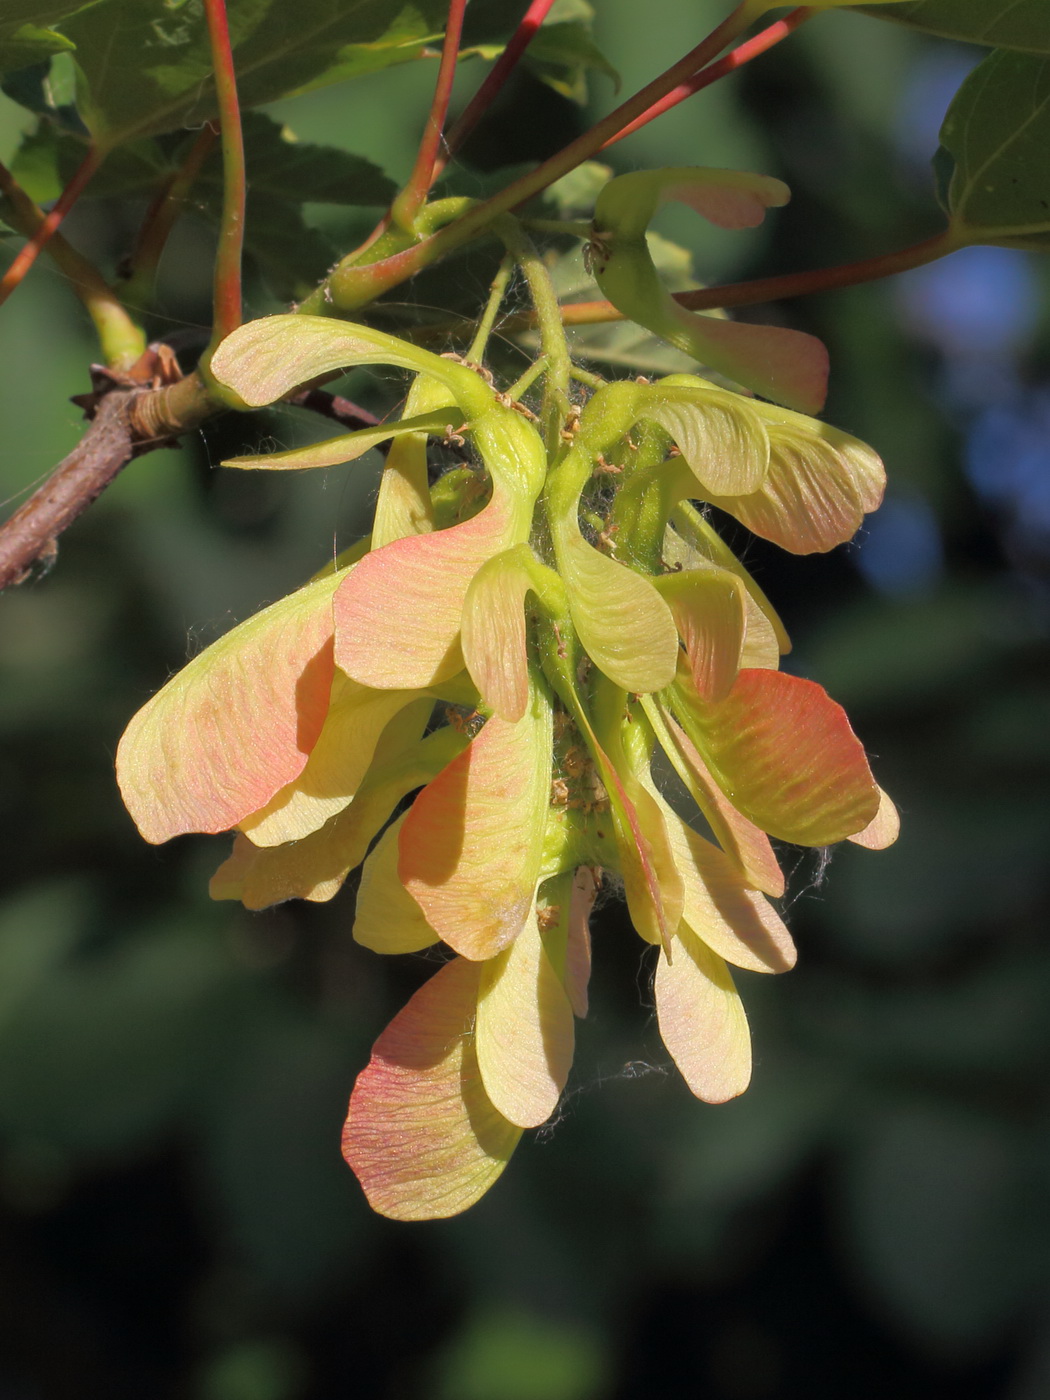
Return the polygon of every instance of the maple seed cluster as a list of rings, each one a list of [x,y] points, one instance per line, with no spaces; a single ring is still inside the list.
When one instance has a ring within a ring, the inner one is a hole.
[[[362,865],[353,937],[378,953],[408,953],[442,942],[454,953],[382,1033],[352,1092],[343,1150],[375,1210],[403,1220],[449,1216],[471,1205],[499,1176],[522,1133],[553,1114],[573,1060],[574,1018],[586,1015],[591,951],[587,919],[604,870],[621,882],[635,930],[659,949],[654,990],[661,1036],[693,1093],[712,1103],[740,1094],[750,1080],[750,1033],[729,966],[774,973],[792,966],[795,948],[772,903],[785,886],[770,838],[818,847],[847,838],[875,848],[892,841],[897,825],[844,713],[818,686],[777,669],[788,638],[767,600],[694,503],[715,502],[755,532],[801,554],[847,540],[882,495],[882,464],[865,445],[814,420],[686,375],[599,387],[549,453],[538,429],[475,370],[363,327],[299,315],[271,317],[240,328],[215,353],[212,372],[248,404],[272,403],[304,380],[351,364],[393,363],[414,373],[402,419],[303,449],[228,464],[271,469],[321,466],[353,458],[390,439],[371,538],[309,584],[240,625],[189,663],[131,722],[119,747],[118,774],[126,804],[151,842],[189,831],[236,832],[233,849],[212,880],[212,895],[258,909],[293,897],[325,901]],[[481,469],[459,468],[428,486],[426,445],[451,427],[470,444]],[[701,836],[666,799],[656,775],[672,766],[710,832]]]
[[[883,464],[865,444],[805,415],[823,403],[828,359],[820,341],[790,330],[714,320],[683,311],[657,282],[644,230],[662,199],[681,199],[724,228],[756,224],[788,191],[768,176],[674,169],[614,178],[597,200],[590,257],[600,288],[633,321],[775,403],[762,402],[692,375],[602,384],[583,405],[569,402],[565,336],[534,287],[545,353],[544,421],[496,389],[488,372],[366,327],[303,314],[268,317],[239,328],[216,349],[209,371],[241,407],[273,404],[306,382],[352,366],[391,364],[413,375],[401,419],[294,451],[233,459],[226,466],[270,470],[328,467],[390,443],[370,537],[306,586],[240,625],[192,661],[131,721],[118,750],[118,776],[128,809],[151,842],[189,831],[236,832],[232,852],[212,880],[212,895],[258,909],[288,899],[329,900],[360,865],[354,939],[379,953],[411,953],[443,942],[453,953],[380,1036],[351,1096],[343,1150],[375,1210],[402,1220],[450,1216],[470,1206],[500,1175],[523,1132],[553,1115],[572,1065],[575,1018],[586,1015],[591,953],[588,918],[605,871],[621,884],[636,932],[659,950],[653,989],[662,1039],[694,1095],[717,1104],[744,1091],[752,1070],[749,1028],[729,967],[776,973],[794,964],[794,945],[772,903],[785,884],[770,838],[819,848],[844,839],[877,849],[895,840],[898,820],[841,708],[817,685],[778,670],[789,639],[766,597],[705,518],[712,503],[761,536],[797,554],[828,550],[850,538],[884,493]],[[428,483],[428,438],[469,446],[475,463]],[[670,803],[659,778],[671,769],[693,805],[691,821]]]

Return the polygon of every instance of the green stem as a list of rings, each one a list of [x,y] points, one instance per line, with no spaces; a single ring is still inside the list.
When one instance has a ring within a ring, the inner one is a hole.
[[[68,278],[95,325],[104,361],[109,368],[121,371],[129,369],[146,349],[146,339],[142,330],[132,319],[116,294],[93,264],[69,244],[60,232],[53,231],[45,243],[50,257]],[[0,193],[4,196],[12,223],[31,241],[36,236],[48,218],[18,184],[6,168],[0,164]]]
[[[483,362],[490,336],[511,276],[514,268],[514,258],[509,255],[503,259],[491,285],[488,301],[474,337],[465,357],[469,362],[479,364]]]
[[[525,371],[506,391],[505,397],[516,403],[531,386],[548,368],[548,361],[546,356],[541,356],[528,367]]]
[[[212,337],[204,358],[206,362],[219,343],[242,323],[241,271],[246,203],[246,173],[244,147],[234,64],[225,0],[204,0],[219,111],[223,162],[223,200],[214,275],[213,314],[214,321]]]
[[[580,383],[595,390],[604,386],[608,381],[604,377],[581,368],[574,364],[571,371],[571,377]]]
[[[549,271],[535,246],[522,229],[518,221],[507,215],[499,221],[497,231],[520,265],[528,283],[538,325],[542,350],[548,367],[545,379],[542,416],[548,452],[553,458],[560,444],[561,434],[572,407],[569,393],[572,365],[561,317],[561,310]]]

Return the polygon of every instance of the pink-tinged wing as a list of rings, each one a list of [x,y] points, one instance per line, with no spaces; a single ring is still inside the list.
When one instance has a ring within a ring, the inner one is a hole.
[[[631,770],[617,736],[611,736],[619,763],[613,761],[600,743],[585,711],[580,707],[575,716],[594,759],[607,794],[620,874],[633,927],[645,941],[660,945],[669,953],[672,937],[681,916],[683,889],[668,840],[663,818],[657,804]],[[603,838],[602,821],[595,822],[597,837]]]
[[[793,968],[797,957],[795,946],[784,923],[763,894],[749,886],[732,859],[682,821],[652,787],[652,791],[663,812],[674,857],[685,887],[682,919],[706,945],[732,965],[756,972],[777,973]]]
[[[328,820],[351,802],[373,758],[377,743],[388,723],[416,698],[417,691],[377,691],[358,685],[337,671],[327,718],[302,772],[293,782],[280,790],[263,809],[240,822],[240,829],[258,846],[273,846],[299,840],[322,827]]]
[[[866,514],[879,507],[886,479],[880,459],[869,447],[824,425],[812,424],[814,431],[803,433],[769,427],[772,452],[769,471],[761,488],[752,495],[723,498],[713,495],[708,499],[734,516],[750,530],[794,553],[824,552],[852,538]]]
[[[398,838],[405,819],[404,814],[387,829],[363,864],[357,896],[353,937],[359,943],[381,954],[398,954],[414,952],[430,946],[438,941],[438,935],[428,924],[418,904],[402,886],[397,871],[399,857]]]
[[[870,850],[882,850],[887,848],[898,839],[900,828],[900,817],[894,804],[885,791],[879,788],[880,799],[878,811],[868,826],[846,838],[854,843]]]
[[[765,594],[748,571],[724,542],[706,518],[690,502],[679,502],[672,514],[673,525],[665,531],[664,556],[670,567],[695,568],[702,561],[725,569],[739,577],[747,590],[749,602],[748,625],[750,631],[759,624],[753,622],[752,604],[774,634],[779,654],[791,652],[791,642],[781,620]],[[775,654],[769,664],[775,670],[779,660]],[[766,663],[750,662],[755,665]]]
[[[472,578],[485,561],[513,543],[520,510],[507,494],[497,491],[488,505],[473,518],[449,529],[401,538],[365,556],[358,565],[335,596],[336,662],[347,674],[364,685],[382,689],[423,688],[452,676],[464,666],[459,640],[465,594]]]
[[[462,649],[466,666],[483,700],[501,720],[518,721],[526,712],[529,693],[525,600],[532,583],[518,551],[529,547],[522,545],[486,561],[477,572],[467,590],[462,616]]]
[[[327,713],[333,674],[332,641],[332,597],[349,570],[313,582],[253,616],[197,656],[134,716],[120,742],[117,754],[117,776],[124,801],[146,840],[156,843],[186,832],[215,833],[230,829],[300,774],[318,737]]]
[[[479,965],[458,958],[442,967],[412,998],[377,1040],[369,1063],[356,1080],[343,1133],[343,1153],[374,1210],[396,1220],[442,1219],[459,1213],[479,1199],[500,1176],[522,1133],[498,1113],[484,1091],[472,1034],[480,976]]]
[[[553,1114],[571,1068],[574,1046],[573,1012],[566,991],[545,950],[533,913],[513,943],[481,966],[475,1040],[482,1080],[489,1099],[505,1118],[523,1128],[539,1126]]]
[[[692,1093],[708,1103],[722,1103],[742,1093],[747,1088],[751,1073],[750,1035],[744,1010],[725,961],[709,949],[683,924],[676,939],[673,963],[661,957],[656,970],[654,988],[660,1035]]]
[[[769,467],[770,449],[768,437],[762,420],[743,397],[712,388],[692,390],[687,397],[683,388],[645,408],[645,416],[656,422],[670,434],[703,491],[724,495],[736,495],[754,492],[761,486]]]
[[[750,173],[698,168],[695,173],[679,181],[667,183],[662,192],[662,201],[676,201],[687,205],[713,224],[731,230],[755,227],[762,222],[768,207],[783,207],[790,199],[790,189],[786,184],[772,177],[755,175]]]
[[[695,688],[703,700],[714,701],[724,699],[730,692],[740,669],[748,621],[746,589],[740,579],[726,570],[710,567],[663,575],[656,580],[657,587],[670,608],[684,646]]]
[[[766,670],[741,671],[730,695],[716,706],[688,700],[683,722],[702,738],[703,751],[720,786],[746,818],[774,837],[808,846],[825,846],[863,830],[875,817],[881,800],[862,748],[843,709],[817,684],[788,674]]]
[[[729,802],[694,744],[669,713],[661,709],[650,713],[650,717],[658,721],[657,732],[672,761],[677,757],[681,771],[689,789],[725,853],[732,859],[750,885],[771,897],[778,898],[784,893],[785,881],[767,835]]]
[[[317,831],[299,841],[273,847],[257,847],[245,836],[237,836],[232,855],[214,875],[210,888],[211,898],[240,900],[249,909],[259,909],[294,898],[325,901],[338,891],[347,874],[363,860],[369,847],[402,797],[429,780],[444,767],[467,741],[451,729],[442,729],[408,746],[405,752],[379,755],[352,803]],[[426,717],[416,715],[420,730]],[[429,701],[420,708],[429,711]]]
[[[820,411],[826,399],[830,357],[822,341],[809,334],[780,327],[729,321],[692,313],[672,300],[673,316],[677,332],[664,332],[665,338],[696,357],[702,364],[743,384],[766,397],[808,414]]]
[[[401,831],[399,875],[404,886],[418,902],[428,922],[451,947],[468,958],[482,960],[493,956],[519,935],[532,908],[541,865],[551,778],[551,717],[548,699],[536,688],[524,717],[514,725],[494,716],[464,750],[417,797]]]

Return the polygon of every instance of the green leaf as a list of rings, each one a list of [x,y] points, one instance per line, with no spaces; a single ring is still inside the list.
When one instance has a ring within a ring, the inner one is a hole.
[[[193,0],[100,0],[94,7],[69,19],[63,30],[77,45],[81,111],[96,140],[105,146],[202,122],[215,112],[209,45],[203,11]],[[388,0],[348,0],[336,6],[325,0],[231,0],[228,11],[242,106],[251,107],[418,57],[425,43],[439,37],[446,7],[437,0],[417,0],[411,4]]]
[[[1050,53],[1050,25],[1045,0],[907,0],[907,3],[859,6],[862,11],[878,18],[896,21],[946,37],[982,44],[1037,53]]]
[[[0,66],[0,90],[13,101],[61,130],[83,136],[88,134],[74,103],[76,81],[72,55],[66,50],[42,61],[4,73]]]
[[[545,202],[553,204],[558,212],[558,217],[564,220],[590,215],[599,192],[614,175],[613,168],[596,161],[585,161],[549,186],[542,196]]]
[[[996,51],[973,71],[954,98],[941,131],[942,148],[955,167],[947,186],[946,206],[959,241],[1038,249],[1050,246],[1050,60],[1008,51]],[[946,157],[940,154],[938,174],[943,179]]]
[[[620,75],[593,41],[588,24],[582,20],[543,25],[533,39],[525,55],[526,65],[546,84],[562,95],[582,105],[588,99],[587,76],[589,72],[599,72],[612,79],[616,89],[620,86]]]
[[[298,141],[293,131],[261,113],[249,113],[244,117],[243,124],[248,181],[251,194],[260,198],[275,197],[295,203],[307,202],[354,206],[369,205],[386,206],[396,194],[396,186],[375,164],[364,158],[333,147]],[[221,192],[222,178],[221,154],[217,149],[201,171],[200,182]]]
[[[84,0],[4,0],[3,14],[0,18],[0,71],[11,71],[37,64],[50,58],[52,54],[73,49],[75,43],[50,27],[85,7]]]
[[[44,61],[56,53],[73,49],[74,45],[55,31],[31,25],[25,25],[0,37],[0,71],[12,71]]]

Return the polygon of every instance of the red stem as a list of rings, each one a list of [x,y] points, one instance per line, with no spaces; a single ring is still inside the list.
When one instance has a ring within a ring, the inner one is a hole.
[[[412,230],[415,219],[436,177],[441,140],[451,95],[467,0],[450,0],[449,13],[433,99],[413,170],[405,186],[392,205],[391,212],[394,221],[407,230]]]
[[[131,259],[131,269],[127,277],[128,284],[135,284],[137,289],[150,282],[159,262],[171,230],[181,211],[181,206],[214,145],[219,133],[218,128],[207,122],[201,129],[181,165],[164,183],[152,201],[143,219]]]
[[[679,293],[673,298],[689,310],[700,311],[755,304],[852,286],[904,272],[946,256],[960,247],[951,228],[901,250],[851,263]],[[609,301],[566,304],[561,308],[564,325],[598,324],[623,319]],[[519,323],[512,318],[502,324],[504,331],[519,329]],[[531,319],[523,318],[520,325],[532,324]]]
[[[30,269],[42,249],[58,228],[101,163],[102,154],[93,146],[88,151],[74,175],[51,210],[15,258],[0,282],[0,305],[4,302]]]
[[[603,149],[607,149],[691,96],[767,51],[781,41],[817,12],[812,7],[800,6],[786,16],[735,48],[729,53],[679,85],[604,143]]]
[[[241,324],[242,314],[241,268],[244,234],[246,191],[245,158],[235,71],[225,0],[204,0],[219,112],[223,161],[223,203],[214,275],[214,308],[213,347]]]
[[[552,7],[554,0],[532,0],[514,33],[482,84],[448,133],[444,155],[439,155],[435,163],[433,177],[436,180],[447,164],[471,134],[518,63]]]

